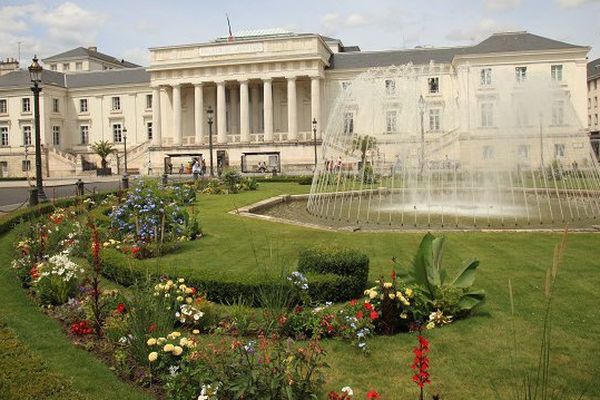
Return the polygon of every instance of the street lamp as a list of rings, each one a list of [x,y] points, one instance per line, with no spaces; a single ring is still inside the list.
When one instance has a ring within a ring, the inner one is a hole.
[[[420,123],[421,139],[420,164],[419,162],[420,176],[422,177],[424,166],[425,155],[424,154],[424,145],[425,141],[424,134],[424,116],[425,104],[425,100],[421,94],[418,102],[418,106],[420,114]]]
[[[124,173],[122,178],[123,188],[124,189],[128,189],[129,187],[128,176],[127,155],[127,131],[126,127],[123,127],[122,134],[123,141],[124,145]]]
[[[312,124],[313,128],[314,149],[314,158],[315,170],[316,172],[317,164],[317,122],[316,118],[313,118]]]
[[[42,74],[43,68],[38,62],[37,56],[34,55],[33,61],[31,65],[28,69],[30,74],[31,81],[34,85],[31,87],[34,97],[34,114],[35,136],[35,154],[36,176],[37,202],[46,202],[48,201],[43,189],[42,170],[41,147],[40,119],[39,100],[39,95],[42,90],[40,84],[42,81]]]
[[[213,115],[213,111],[210,105],[207,109],[207,120],[209,127],[209,146],[210,168],[210,174],[211,178],[214,177],[213,164],[213,156],[212,139],[213,133],[212,135]]]

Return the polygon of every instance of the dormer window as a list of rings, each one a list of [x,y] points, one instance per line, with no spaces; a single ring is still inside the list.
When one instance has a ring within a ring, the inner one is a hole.
[[[112,97],[112,111],[117,111],[121,110],[120,97]]]
[[[351,93],[352,84],[353,83],[349,81],[345,81],[341,83],[342,89],[344,93],[349,94]]]
[[[527,77],[527,67],[516,67],[515,70],[516,83],[521,83],[525,81]]]
[[[429,92],[430,94],[434,94],[439,93],[439,77],[431,77],[433,78],[428,78],[428,84]]]
[[[396,94],[396,88],[395,81],[392,79],[386,79],[385,81],[385,85],[386,93],[388,96],[392,96]]]

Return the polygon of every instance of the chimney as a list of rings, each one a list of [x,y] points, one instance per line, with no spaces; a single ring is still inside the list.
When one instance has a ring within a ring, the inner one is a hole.
[[[8,73],[19,69],[19,64],[17,60],[13,58],[6,58],[6,62],[1,59],[0,60],[0,76],[4,75]]]
[[[89,49],[88,50],[92,52],[97,52],[97,47],[95,46],[91,46],[87,48]]]

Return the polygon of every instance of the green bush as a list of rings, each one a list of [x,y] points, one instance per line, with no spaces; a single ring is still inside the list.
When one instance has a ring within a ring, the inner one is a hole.
[[[366,255],[356,250],[331,247],[313,247],[300,252],[298,263],[298,270],[309,277],[309,295],[314,299],[333,301],[343,301],[355,298],[361,297],[366,287],[369,273],[369,260]]]

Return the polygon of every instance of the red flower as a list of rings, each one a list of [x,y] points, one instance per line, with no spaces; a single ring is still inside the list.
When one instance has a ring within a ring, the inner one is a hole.
[[[357,300],[355,299],[353,299],[349,301],[349,304],[352,306],[356,306],[357,302]]]
[[[413,353],[415,354],[415,358],[411,367],[415,370],[415,374],[413,375],[412,380],[417,384],[420,389],[422,395],[422,391],[425,384],[431,384],[430,375],[428,371],[429,367],[429,360],[428,356],[429,350],[429,343],[426,338],[419,334],[417,337],[419,345],[413,349]]]
[[[36,279],[40,277],[40,274],[36,266],[35,266],[31,268],[30,273],[31,279]]]
[[[77,323],[73,323],[70,330],[72,334],[77,335],[87,335],[92,333],[92,328],[88,326],[88,321],[84,320]]]
[[[380,399],[381,397],[377,391],[373,390],[372,390],[367,393],[367,399]]]
[[[379,313],[378,315],[377,311],[372,310],[374,311],[371,311],[370,315],[370,319],[374,321],[375,320],[379,318]]]
[[[371,303],[365,302],[364,304],[364,308],[367,310],[372,311],[373,309],[373,307]]]
[[[356,314],[356,318],[358,319],[362,319],[364,316],[364,315],[362,311],[358,311]]]
[[[135,256],[141,251],[141,248],[137,246],[135,246],[131,248],[131,253],[134,257]]]
[[[396,279],[396,272],[393,270],[391,274],[391,279],[394,280]]]
[[[121,314],[125,313],[126,309],[125,305],[123,303],[119,303],[117,306],[115,311],[119,314]]]
[[[147,332],[148,333],[150,334],[151,333],[157,328],[157,324],[155,323],[153,323],[148,327]]]

